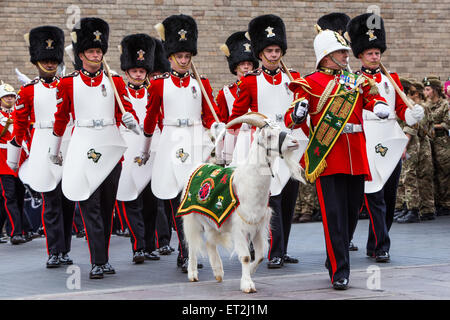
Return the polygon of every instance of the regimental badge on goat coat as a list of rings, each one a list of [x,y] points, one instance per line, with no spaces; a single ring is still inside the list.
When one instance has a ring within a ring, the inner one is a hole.
[[[189,180],[185,195],[181,202],[177,216],[182,216],[187,214],[196,213],[204,215],[211,219],[219,228],[239,205],[239,201],[233,189],[232,184],[234,172],[234,167],[224,168],[220,166],[209,164],[205,164],[198,167],[192,174]]]

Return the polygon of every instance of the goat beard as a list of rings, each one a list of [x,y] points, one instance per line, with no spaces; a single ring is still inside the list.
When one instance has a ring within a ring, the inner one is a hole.
[[[306,183],[302,175],[303,171],[303,169],[295,158],[295,154],[294,150],[285,153],[284,158],[284,160],[288,167],[291,173],[293,178],[303,183],[303,184],[307,184]]]

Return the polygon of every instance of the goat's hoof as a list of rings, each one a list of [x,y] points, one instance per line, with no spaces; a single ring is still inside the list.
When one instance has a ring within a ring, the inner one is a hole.
[[[223,281],[223,277],[221,276],[217,276],[214,278],[218,281],[216,282],[222,282]]]
[[[255,293],[257,292],[255,288],[250,287],[250,288],[243,289],[243,292],[246,293]]]
[[[255,293],[256,291],[255,284],[252,282],[248,282],[246,283],[241,285],[241,290],[245,293]]]
[[[188,273],[188,277],[189,281],[193,282],[197,282],[199,280],[198,276],[198,272],[196,273],[192,272],[194,273]]]

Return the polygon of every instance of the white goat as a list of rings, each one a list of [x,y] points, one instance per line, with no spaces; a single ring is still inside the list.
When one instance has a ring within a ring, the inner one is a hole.
[[[239,200],[239,205],[233,213],[223,224],[220,228],[207,217],[193,213],[183,216],[183,221],[185,236],[189,251],[188,276],[189,281],[198,281],[197,255],[202,252],[203,244],[203,233],[205,236],[207,253],[216,280],[221,282],[224,275],[223,265],[217,249],[217,243],[229,249],[232,243],[242,265],[242,275],[240,285],[241,290],[246,293],[256,292],[255,285],[251,278],[258,266],[263,261],[264,253],[268,250],[269,228],[272,211],[268,205],[272,170],[274,161],[278,156],[282,156],[288,165],[294,178],[303,182],[300,165],[292,157],[293,151],[299,147],[298,142],[290,135],[282,132],[280,128],[269,121],[263,115],[256,113],[248,113],[228,123],[227,128],[240,123],[247,123],[257,127],[247,160],[235,168],[233,183],[233,188]],[[255,251],[255,260],[251,262],[249,247],[251,241]],[[186,192],[186,187],[184,188],[182,198]]]

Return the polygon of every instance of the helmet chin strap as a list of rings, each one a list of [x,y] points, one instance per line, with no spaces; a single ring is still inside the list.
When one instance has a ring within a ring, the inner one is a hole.
[[[14,102],[13,103],[9,103],[5,101],[3,97],[1,99],[2,104],[3,103],[2,108],[4,111],[8,111],[3,109],[5,109],[3,106],[4,104],[7,108],[11,108],[13,106]]]
[[[330,54],[330,59],[337,65],[341,68],[344,69],[346,69],[348,65],[348,63],[344,64],[343,64],[339,62],[334,58],[332,54]]]
[[[171,56],[172,59],[179,68],[183,69],[187,68],[185,67],[180,65],[177,60],[175,56],[174,55],[173,53]],[[187,70],[189,70],[191,61],[192,58],[190,58]]]
[[[98,61],[100,62],[96,61],[90,60],[86,57],[84,53],[82,53],[83,56],[89,64],[96,65],[98,65],[102,63],[102,61]]]
[[[127,70],[125,73],[128,78],[133,82],[138,83],[140,85],[145,82],[147,77],[146,76],[143,80],[139,80],[132,77],[128,72]]]
[[[262,56],[264,60],[268,63],[272,65],[274,65],[278,66],[279,63],[281,59],[281,55],[280,58],[275,61],[272,61],[268,60],[264,53],[265,52],[262,52]]]
[[[48,69],[42,66],[40,62],[38,60],[37,64],[38,68],[44,72],[49,74],[52,73],[56,73],[57,69],[58,68],[52,69]]]

